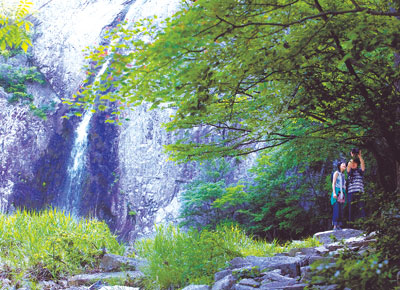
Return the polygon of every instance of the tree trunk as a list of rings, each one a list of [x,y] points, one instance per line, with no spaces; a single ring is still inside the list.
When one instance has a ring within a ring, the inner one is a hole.
[[[396,164],[397,179],[397,183],[396,194],[399,195],[400,195],[400,162],[397,161]]]
[[[374,155],[376,161],[377,169],[377,174],[379,181],[379,183],[385,192],[389,192],[393,193],[398,187],[398,177],[400,172],[396,164],[399,162],[394,160],[390,154],[387,154],[388,150],[388,146],[381,140],[375,140],[375,142],[371,143],[366,146],[369,151]]]

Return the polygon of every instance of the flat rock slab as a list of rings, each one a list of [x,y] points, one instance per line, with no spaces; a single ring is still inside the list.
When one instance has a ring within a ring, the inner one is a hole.
[[[218,281],[213,285],[212,290],[230,290],[231,288],[235,283],[237,279],[232,275],[229,275],[225,277]]]
[[[181,290],[210,290],[210,286],[206,285],[190,285],[186,287]]]
[[[329,244],[334,242],[331,237],[332,236],[337,240],[339,241],[343,239],[346,239],[353,238],[361,236],[364,232],[359,230],[351,229],[344,229],[340,230],[334,230],[316,233],[313,237],[317,239],[322,243],[325,244]]]
[[[138,270],[139,265],[145,264],[143,263],[145,262],[135,259],[126,257],[113,254],[105,254],[101,260],[100,264],[100,268],[103,270],[107,272],[115,271],[128,270]]]
[[[118,286],[105,286],[99,289],[100,290],[140,290],[140,288],[134,287]]]
[[[78,286],[89,285],[99,280],[107,281],[107,279],[121,279],[136,278],[144,276],[143,272],[137,271],[129,271],[125,272],[121,272],[103,273],[89,274],[77,275],[72,277],[68,279],[68,286]]]
[[[246,286],[249,286],[254,288],[258,288],[261,284],[261,283],[254,280],[255,279],[246,278],[241,280],[240,280],[238,284]]]
[[[281,270],[283,275],[290,275],[291,277],[295,277],[300,275],[300,265],[302,261],[302,258],[296,257],[283,256],[263,257],[248,256],[244,258],[237,258],[233,259],[230,263],[231,267],[235,269],[239,266],[244,265],[253,267],[257,267],[261,271],[279,269]]]
[[[266,272],[262,277],[262,283],[265,284],[273,282],[285,282],[296,283],[296,279],[280,275],[280,274],[273,272]]]
[[[285,287],[291,286],[296,284],[296,282],[294,281],[277,281],[273,282],[267,283],[261,285],[260,290],[272,290],[281,289],[285,289]]]

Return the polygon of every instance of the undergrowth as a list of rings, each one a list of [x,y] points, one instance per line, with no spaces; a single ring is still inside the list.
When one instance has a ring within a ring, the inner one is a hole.
[[[260,241],[248,236],[238,226],[229,226],[225,225],[219,226],[214,230],[204,230],[200,232],[194,229],[185,232],[171,225],[167,226],[157,226],[154,238],[143,239],[136,242],[135,246],[140,257],[147,259],[148,263],[142,270],[148,278],[146,289],[178,289],[190,284],[211,284],[215,273],[228,266],[228,262],[235,257],[256,256],[271,256],[277,253],[287,251],[295,247],[310,247],[315,246],[319,243],[313,239],[308,239],[302,242],[297,242],[283,245],[279,245],[277,241],[270,243]]]
[[[13,281],[17,281],[22,277],[29,280],[56,279],[66,275],[76,274],[86,270],[96,268],[104,249],[111,253],[118,254],[123,254],[124,247],[117,242],[116,238],[110,231],[106,224],[97,220],[82,219],[78,221],[62,212],[55,209],[50,209],[39,212],[17,211],[10,215],[0,214],[0,262],[4,265],[1,275]]]

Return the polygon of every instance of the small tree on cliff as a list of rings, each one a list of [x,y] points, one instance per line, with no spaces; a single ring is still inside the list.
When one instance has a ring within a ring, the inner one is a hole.
[[[29,33],[33,24],[26,19],[33,5],[32,1],[26,0],[0,0],[0,53],[5,55],[8,50],[16,48],[22,48],[26,53],[28,47],[32,45],[30,40]]]
[[[103,64],[107,59],[112,60],[101,81],[87,86],[78,94],[77,102],[65,101],[79,107],[86,107],[95,102],[97,91],[109,92],[97,99],[97,108],[105,111],[112,101],[117,103],[117,108],[108,122],[119,122],[126,108],[146,101],[152,103],[154,108],[160,105],[176,108],[176,112],[165,126],[169,131],[208,126],[203,135],[187,136],[167,147],[174,159],[183,161],[226,156],[241,155],[291,142],[300,148],[312,140],[321,139],[338,144],[356,144],[370,150],[377,159],[381,183],[386,190],[393,193],[396,187],[396,165],[399,177],[400,151],[399,123],[400,117],[399,71],[395,64],[395,56],[400,48],[400,21],[395,17],[400,15],[397,1],[389,7],[387,1],[349,0],[345,1],[317,0],[310,1],[292,0],[222,0],[183,1],[180,11],[159,26],[152,19],[136,22],[132,28],[121,24],[110,36],[118,40],[108,47],[100,46],[91,56],[92,63]]]

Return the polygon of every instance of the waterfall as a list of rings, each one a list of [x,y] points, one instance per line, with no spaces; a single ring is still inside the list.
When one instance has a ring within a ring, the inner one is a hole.
[[[68,163],[67,172],[67,180],[65,188],[64,197],[61,201],[61,205],[66,211],[71,213],[77,216],[79,211],[82,187],[84,176],[86,161],[86,152],[88,145],[88,134],[90,122],[93,114],[90,110],[86,112],[82,120],[76,129],[75,138]]]
[[[61,208],[75,216],[78,216],[80,208],[80,204],[82,193],[82,189],[85,176],[86,162],[88,143],[88,138],[91,120],[93,115],[92,108],[87,109],[84,114],[84,115],[76,130],[70,157],[69,157],[67,169],[67,177],[63,195],[60,199],[59,202]],[[109,64],[110,60],[107,60],[102,66],[95,78],[94,82],[100,81],[100,78],[107,68]]]

